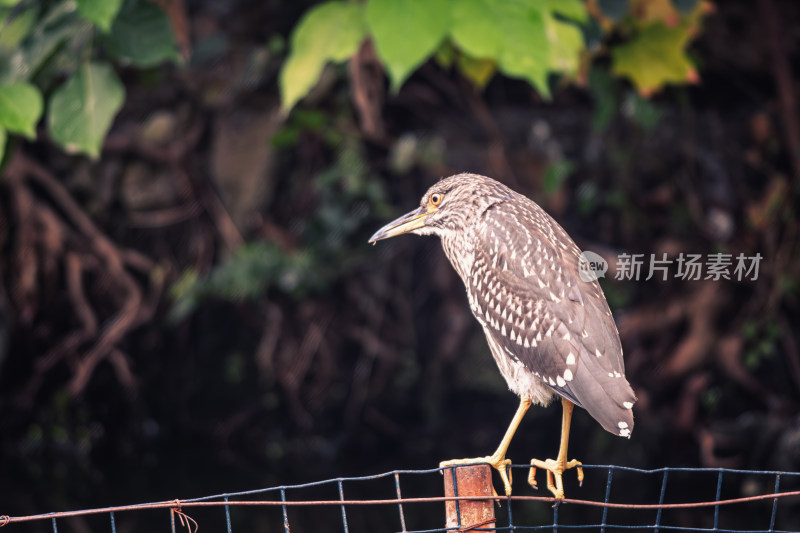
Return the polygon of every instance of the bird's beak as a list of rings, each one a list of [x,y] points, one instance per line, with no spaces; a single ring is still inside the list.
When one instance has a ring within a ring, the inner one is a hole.
[[[374,244],[376,241],[385,239],[409,232],[424,226],[425,220],[429,213],[421,207],[398,218],[379,229],[368,241]]]

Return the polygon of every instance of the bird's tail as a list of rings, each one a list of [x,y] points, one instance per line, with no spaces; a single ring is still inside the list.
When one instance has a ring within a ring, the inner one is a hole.
[[[632,408],[637,398],[631,386],[621,372],[609,372],[600,365],[594,356],[588,355],[578,359],[585,368],[576,371],[576,381],[580,381],[579,386],[574,386],[571,391],[576,399],[576,404],[582,407],[609,432],[619,436],[630,437],[634,426],[634,421]]]

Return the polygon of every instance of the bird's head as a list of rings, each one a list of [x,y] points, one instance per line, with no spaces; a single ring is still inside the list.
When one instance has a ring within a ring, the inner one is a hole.
[[[421,199],[420,207],[398,218],[382,227],[368,240],[371,243],[406,233],[413,233],[419,235],[436,235],[442,237],[462,231],[477,221],[486,209],[498,202],[508,199],[514,192],[491,178],[474,174],[458,174],[441,180],[428,189]]]

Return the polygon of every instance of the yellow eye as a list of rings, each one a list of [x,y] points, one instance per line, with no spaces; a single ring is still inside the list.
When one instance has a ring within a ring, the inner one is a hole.
[[[429,204],[430,203],[433,207],[439,206],[443,198],[443,195],[439,193],[435,193],[430,196]]]

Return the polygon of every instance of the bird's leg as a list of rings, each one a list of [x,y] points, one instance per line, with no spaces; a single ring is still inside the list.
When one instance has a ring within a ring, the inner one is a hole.
[[[495,452],[490,456],[477,458],[459,459],[444,461],[439,464],[440,468],[452,466],[479,463],[486,463],[498,470],[504,485],[504,489],[507,496],[511,495],[511,482],[507,466],[512,462],[505,458],[506,453],[514,434],[526,412],[531,404],[531,400],[526,397],[522,397],[518,408],[503,438]]]
[[[535,478],[536,466],[547,470],[547,485],[549,490],[554,494],[555,498],[559,500],[564,498],[562,473],[566,470],[577,466],[577,474],[579,483],[582,484],[584,477],[582,463],[576,460],[567,461],[567,453],[571,420],[574,404],[568,400],[562,397],[562,427],[561,440],[559,452],[557,459],[548,459],[544,461],[536,459],[531,460],[531,467],[528,479],[529,484],[534,488],[538,488]]]

